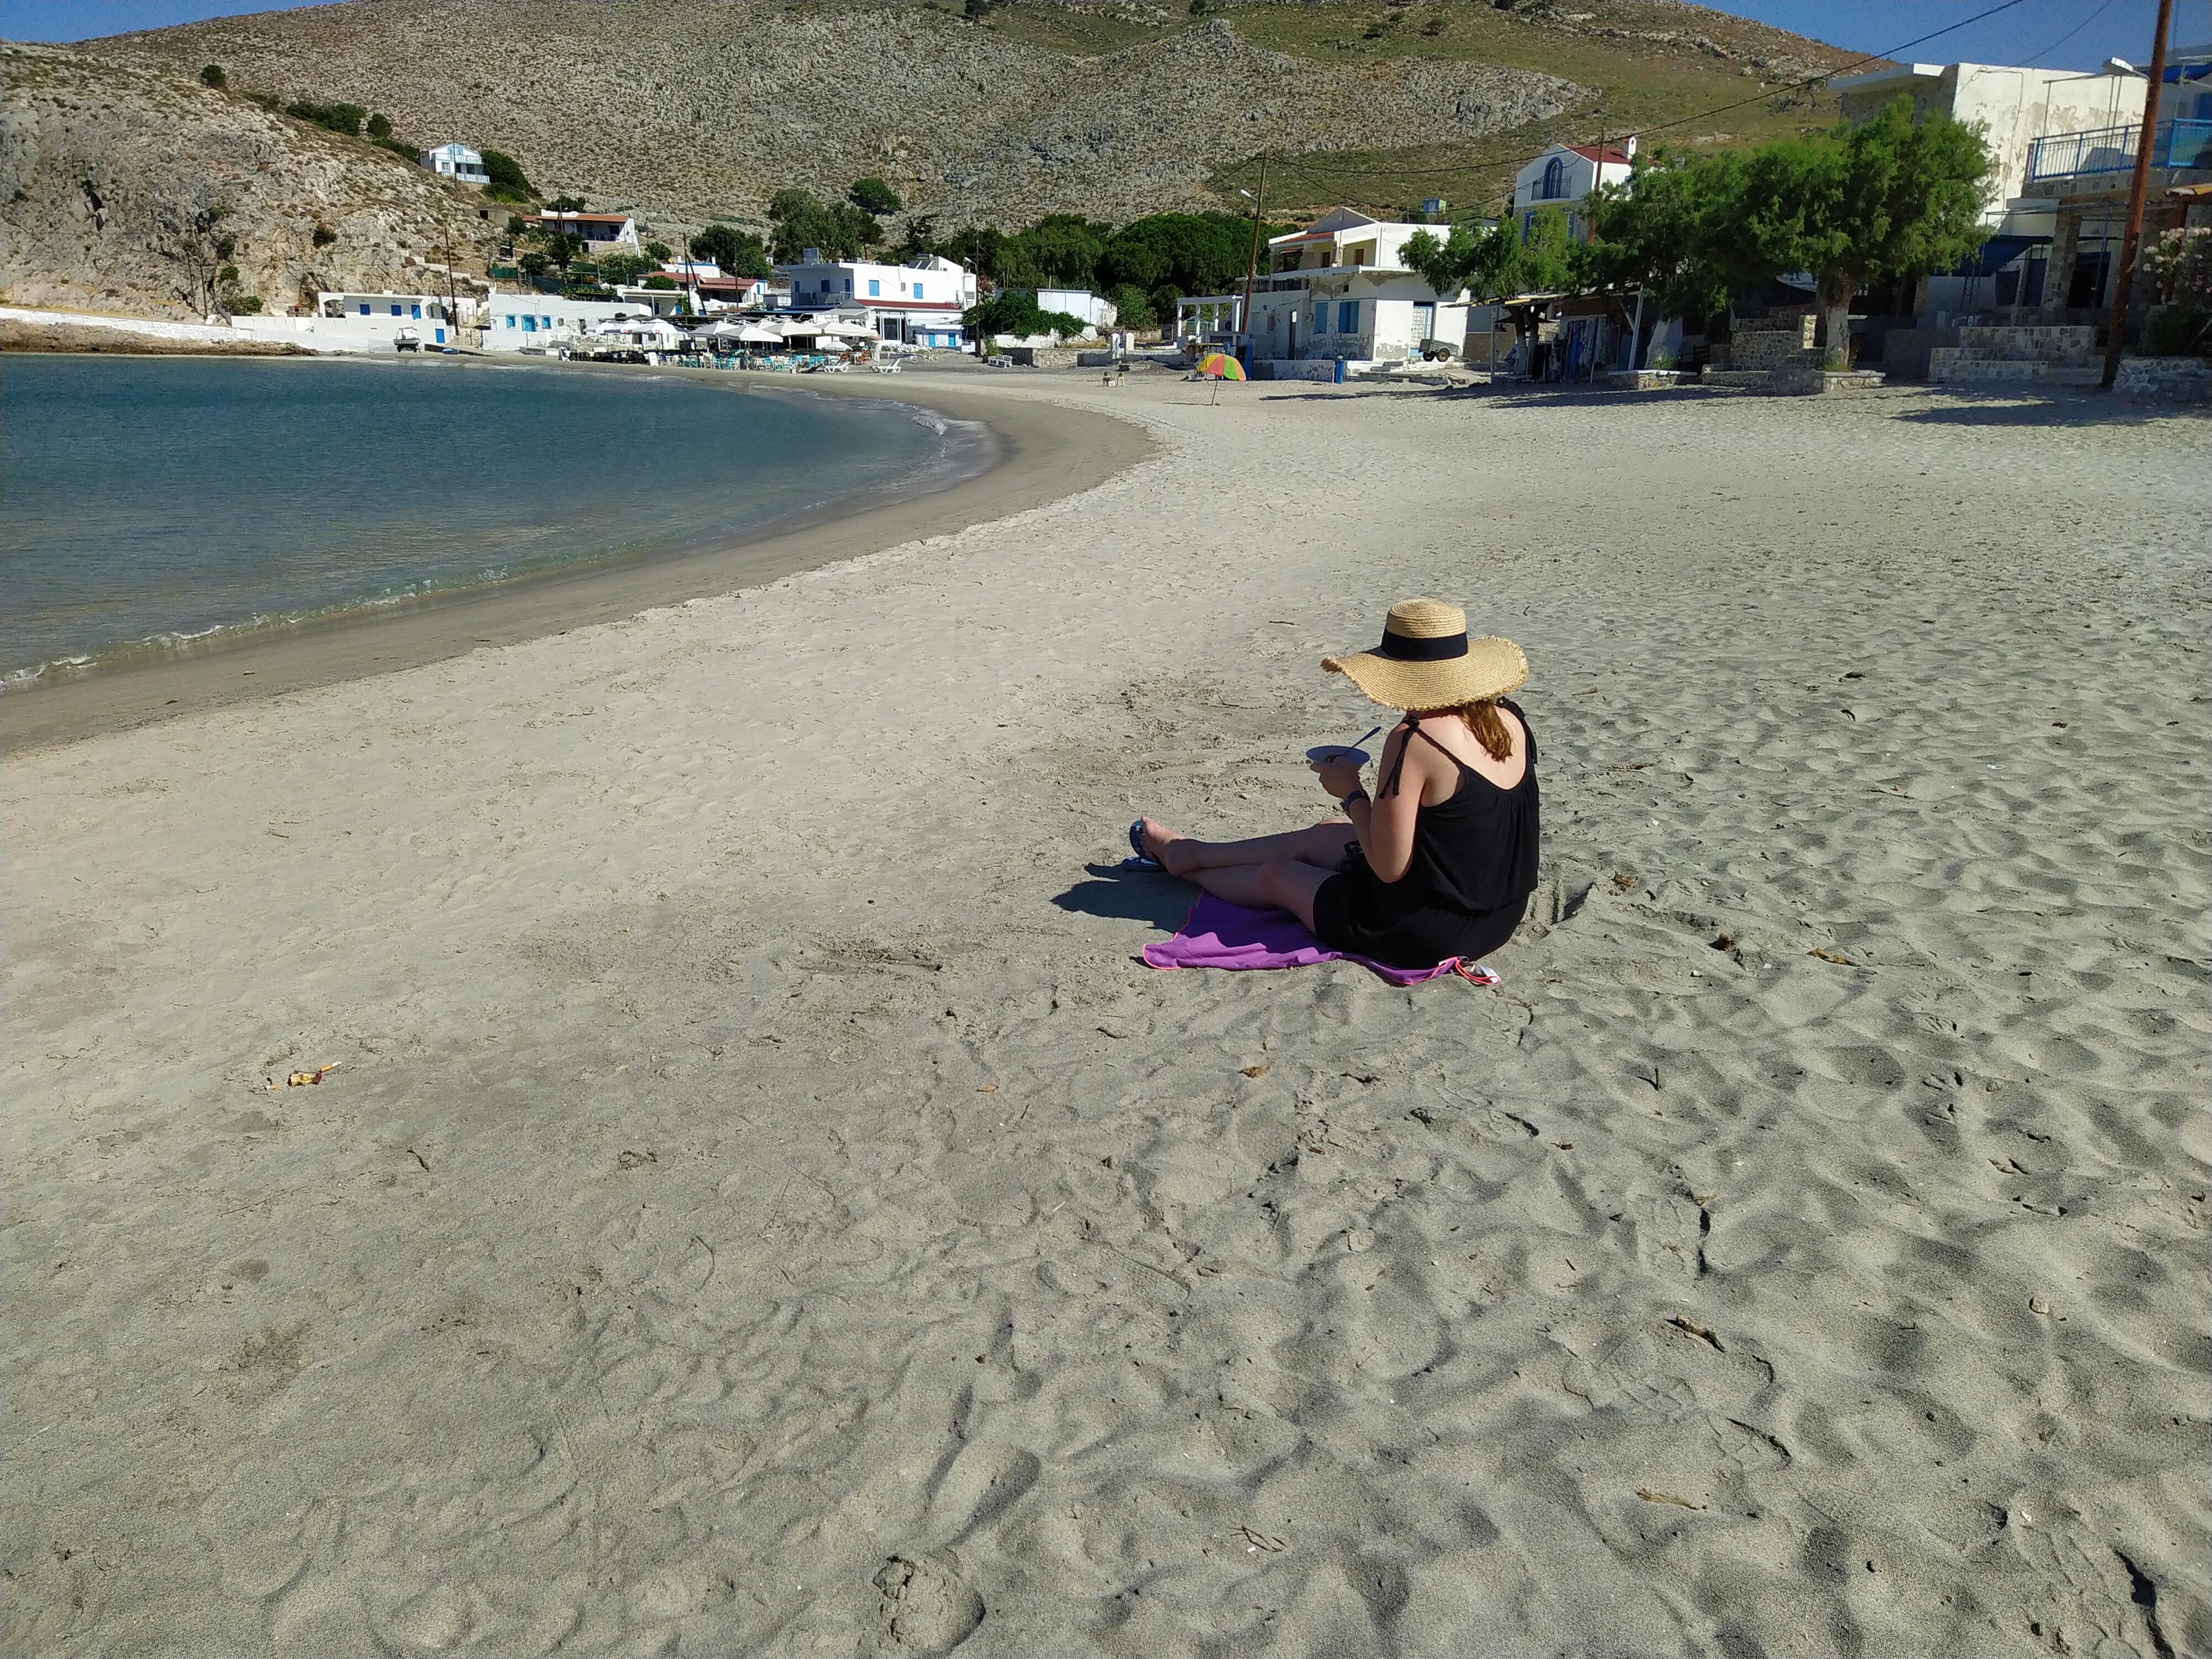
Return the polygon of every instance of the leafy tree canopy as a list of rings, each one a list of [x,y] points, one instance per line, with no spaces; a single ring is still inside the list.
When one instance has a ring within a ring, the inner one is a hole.
[[[1939,113],[1914,122],[1910,100],[1900,95],[1877,118],[1855,126],[1765,146],[1746,157],[1735,256],[1740,270],[1768,274],[1803,270],[1814,275],[1827,319],[1832,364],[1843,357],[1848,306],[1855,295],[1879,282],[1915,276],[1954,266],[1980,246],[1989,234],[1980,217],[1990,194],[1990,155],[1978,132]]]
[[[488,149],[481,152],[483,165],[494,194],[502,189],[519,193],[519,199],[534,199],[537,193],[527,179],[519,162],[507,153]]]
[[[366,129],[368,137],[378,141],[392,137],[394,129],[391,119],[380,112],[373,112],[367,118]]]
[[[583,212],[586,210],[586,202],[581,196],[562,195],[555,198],[545,204],[548,212]]]
[[[324,103],[301,99],[286,106],[284,112],[295,118],[348,137],[359,137],[368,112],[364,106],[349,103]]]
[[[896,213],[902,207],[901,198],[887,182],[879,178],[869,177],[855,180],[849,187],[847,199],[851,205],[866,214],[879,216]]]
[[[1109,237],[1099,264],[1099,278],[1111,287],[1128,283],[1152,292],[1171,286],[1182,294],[1220,294],[1242,287],[1251,257],[1253,226],[1250,219],[1225,212],[1156,214],[1130,222]],[[1284,233],[1285,227],[1261,225],[1261,240]]]
[[[874,217],[848,203],[825,204],[804,189],[788,188],[777,191],[769,204],[769,216],[774,229],[770,251],[776,263],[789,264],[803,259],[806,248],[816,248],[825,259],[850,260],[860,258],[864,249],[881,244],[881,228]]]
[[[689,248],[695,258],[711,261],[727,275],[765,279],[773,274],[766,245],[761,237],[726,224],[715,224],[691,237]]]
[[[1478,300],[1497,299],[1516,294],[1572,292],[1584,285],[1585,250],[1573,241],[1565,212],[1549,207],[1534,215],[1525,236],[1509,220],[1486,226],[1471,221],[1453,227],[1447,239],[1440,240],[1429,231],[1419,232],[1407,240],[1403,252],[1408,264],[1441,295],[1454,295],[1464,289]]]
[[[1133,283],[1123,283],[1112,287],[1107,296],[1115,308],[1118,326],[1130,330],[1139,330],[1154,326],[1159,319],[1151,295]]]
[[[199,71],[198,77],[202,84],[213,89],[223,89],[227,88],[227,77],[225,72],[219,64],[209,64]]]
[[[1022,337],[1051,334],[1063,340],[1083,333],[1087,325],[1079,319],[1067,313],[1042,311],[1033,292],[1009,289],[968,308],[963,314],[963,322],[972,336],[981,341],[1001,334]]]
[[[1703,158],[1662,154],[1638,157],[1630,182],[1603,187],[1597,205],[1598,237],[1587,249],[1587,275],[1596,287],[1647,291],[1661,317],[1682,317],[1696,324],[1725,306],[1731,281],[1754,282],[1759,274],[1744,237],[1744,157],[1732,153]]]

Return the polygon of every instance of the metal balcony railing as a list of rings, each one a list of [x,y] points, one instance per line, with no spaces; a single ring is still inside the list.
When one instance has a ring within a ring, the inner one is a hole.
[[[2130,172],[2135,166],[2142,125],[2135,124],[2045,137],[2033,141],[2029,149],[2027,178],[2029,184],[2071,178]],[[2156,168],[2212,170],[2212,121],[2172,119],[2159,122],[2154,132],[2150,162]]]

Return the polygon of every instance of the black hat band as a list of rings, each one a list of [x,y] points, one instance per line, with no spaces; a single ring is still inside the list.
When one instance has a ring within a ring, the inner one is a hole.
[[[1392,660],[1409,662],[1429,662],[1463,658],[1468,654],[1468,639],[1465,631],[1454,635],[1417,639],[1387,631],[1375,654]]]

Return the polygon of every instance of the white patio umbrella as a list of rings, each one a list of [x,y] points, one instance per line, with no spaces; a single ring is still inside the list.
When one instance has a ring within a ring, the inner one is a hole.
[[[785,336],[774,328],[757,324],[744,324],[735,330],[736,337],[740,343],[773,345],[782,344]]]
[[[878,331],[865,325],[839,319],[820,325],[815,331],[819,335],[842,337],[874,340],[880,337]]]

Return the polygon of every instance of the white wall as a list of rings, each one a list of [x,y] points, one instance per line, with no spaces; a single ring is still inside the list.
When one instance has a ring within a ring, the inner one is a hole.
[[[597,324],[613,319],[617,313],[635,318],[644,308],[635,303],[574,300],[544,295],[495,293],[485,303],[486,323],[483,333],[483,348],[489,352],[516,352],[528,347],[550,348],[580,339]]]

